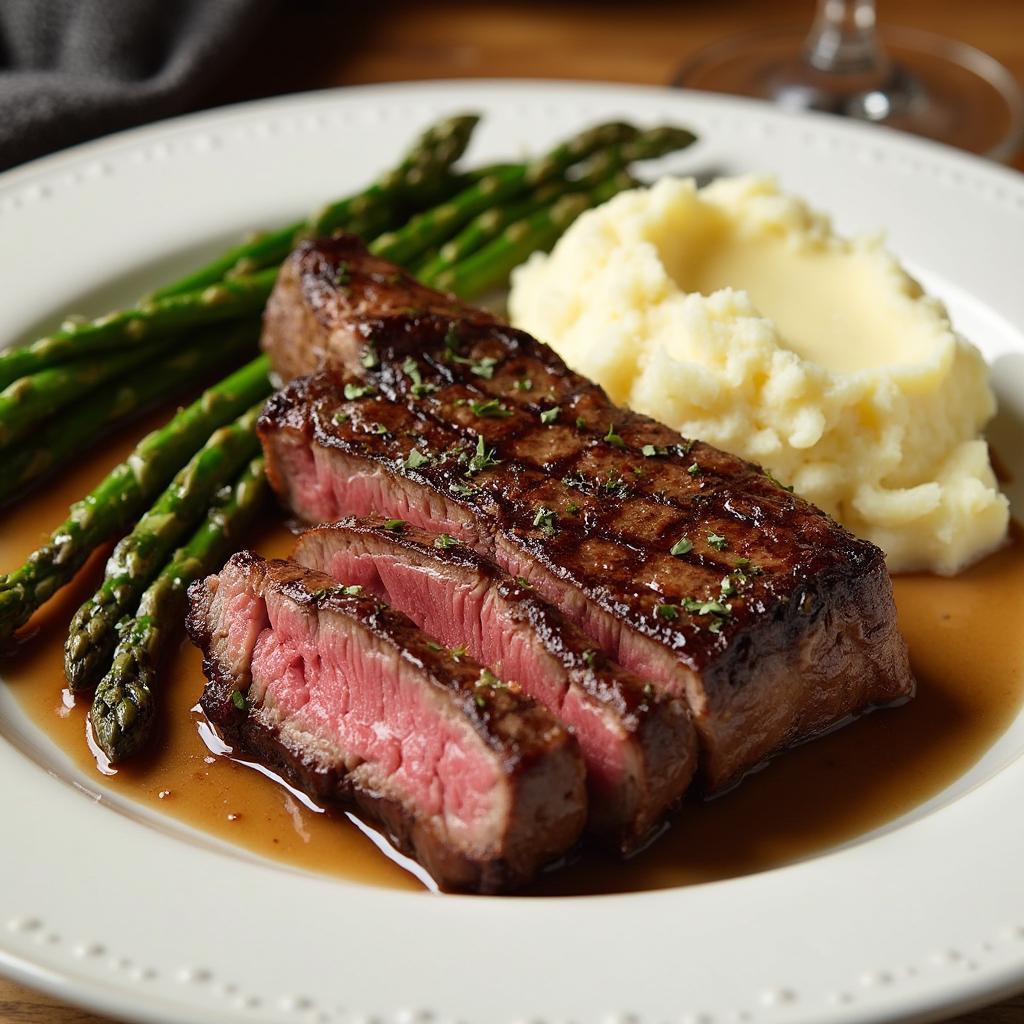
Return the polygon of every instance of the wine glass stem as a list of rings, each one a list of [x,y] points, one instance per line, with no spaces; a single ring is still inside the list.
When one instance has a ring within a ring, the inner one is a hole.
[[[859,75],[870,74],[884,74],[887,67],[887,60],[876,31],[876,12],[874,0],[818,0],[816,16],[805,45],[805,59],[817,70],[830,73]]]

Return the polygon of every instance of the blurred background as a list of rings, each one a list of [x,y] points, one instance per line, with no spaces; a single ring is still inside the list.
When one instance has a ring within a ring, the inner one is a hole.
[[[708,45],[742,32],[768,33],[787,25],[806,32],[814,18],[815,0],[678,0],[674,2],[577,0],[519,0],[515,2],[384,0],[362,4],[337,0],[2,0],[0,7],[0,168],[97,135],[179,113],[256,98],[325,87],[400,80],[485,77],[534,77],[670,84],[683,64]],[[925,30],[971,45],[1000,61],[1018,83],[1024,80],[1024,0],[878,0],[880,23]]]

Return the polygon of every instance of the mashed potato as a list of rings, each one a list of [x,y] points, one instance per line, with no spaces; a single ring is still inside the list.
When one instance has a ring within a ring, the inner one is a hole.
[[[953,331],[942,305],[925,295],[876,238],[848,241],[832,235],[830,222],[762,177],[718,180],[700,191],[691,182],[665,178],[653,187],[624,193],[579,219],[548,256],[537,255],[515,273],[510,301],[512,322],[550,343],[572,367],[599,381],[615,399],[694,436],[760,463],[853,531],[884,548],[892,571],[925,569],[949,575],[998,546],[1006,535],[1009,505],[998,489],[980,432],[995,410],[981,353]]]

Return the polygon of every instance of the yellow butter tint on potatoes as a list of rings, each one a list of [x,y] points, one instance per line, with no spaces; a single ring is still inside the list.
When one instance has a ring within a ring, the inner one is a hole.
[[[598,380],[615,399],[693,436],[758,462],[853,531],[884,548],[892,571],[925,569],[952,574],[1003,542],[1008,524],[1008,502],[998,491],[981,431],[995,410],[981,353],[953,331],[942,305],[924,294],[875,237],[850,241],[833,236],[829,220],[762,177],[720,180],[699,191],[690,180],[664,179],[651,188],[624,193],[580,218],[548,256],[536,256],[516,272],[509,304],[513,322],[551,344],[572,367]]]

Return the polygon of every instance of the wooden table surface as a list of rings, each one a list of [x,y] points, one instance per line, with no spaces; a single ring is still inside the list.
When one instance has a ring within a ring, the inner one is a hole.
[[[535,0],[531,2],[390,2],[383,0],[354,5],[337,0],[288,0],[255,39],[248,54],[198,106],[204,107],[304,90],[362,83],[442,78],[529,77],[667,84],[681,61],[698,48],[731,33],[769,26],[807,24],[812,8],[810,0],[681,0],[672,3]],[[880,9],[884,23],[922,28],[961,39],[994,55],[1024,81],[1024,0],[881,0]],[[0,978],[0,1024],[105,1024],[105,1020]],[[949,1024],[1024,1024],[1024,995],[950,1020]],[[1024,155],[1014,165],[1024,170]]]

